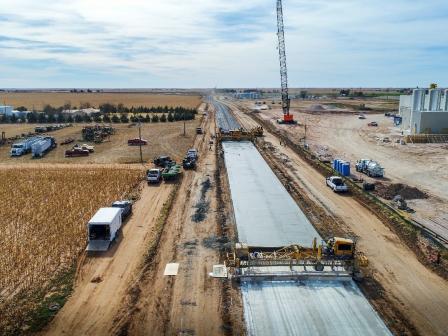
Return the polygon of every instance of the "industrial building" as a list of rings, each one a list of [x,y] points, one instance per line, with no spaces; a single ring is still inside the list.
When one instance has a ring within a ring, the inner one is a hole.
[[[261,98],[261,94],[258,92],[238,92],[234,94],[234,98],[239,99],[250,99],[254,100],[259,99]]]
[[[403,131],[412,134],[448,134],[448,89],[414,89],[412,95],[404,95],[400,96],[399,114],[402,118],[402,122],[401,126]]]

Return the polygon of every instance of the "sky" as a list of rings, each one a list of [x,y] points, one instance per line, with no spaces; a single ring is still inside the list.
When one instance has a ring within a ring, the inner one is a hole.
[[[0,0],[0,88],[142,88],[279,87],[280,83],[276,28],[276,0],[42,0]],[[426,87],[432,82],[448,87],[448,0],[283,0],[284,8],[289,87]]]

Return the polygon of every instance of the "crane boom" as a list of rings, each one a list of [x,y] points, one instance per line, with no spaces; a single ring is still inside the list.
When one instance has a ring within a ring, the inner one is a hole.
[[[293,116],[289,113],[290,107],[290,102],[288,88],[287,61],[286,63],[286,51],[284,30],[283,11],[282,0],[277,0],[277,8],[278,44],[279,56],[280,64],[281,86],[282,106],[284,117],[282,123],[294,123]]]

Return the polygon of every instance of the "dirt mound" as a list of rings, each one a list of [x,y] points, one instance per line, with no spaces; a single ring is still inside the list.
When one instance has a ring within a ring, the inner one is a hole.
[[[309,108],[309,110],[314,111],[324,111],[326,110],[323,106],[318,104],[319,105],[311,105]]]
[[[395,196],[399,195],[403,198],[407,200],[418,199],[423,199],[428,198],[427,194],[414,187],[409,186],[404,184],[390,184],[388,185],[380,183],[377,183],[375,187],[376,194],[381,197],[388,200],[392,200]]]

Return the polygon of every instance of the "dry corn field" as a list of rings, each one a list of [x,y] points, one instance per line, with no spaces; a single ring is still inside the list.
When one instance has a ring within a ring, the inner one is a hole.
[[[86,224],[97,209],[125,196],[137,187],[143,176],[142,169],[129,166],[105,166],[95,167],[89,166],[41,168],[32,167],[24,168],[0,168],[0,233],[0,326],[0,334],[7,329],[7,325],[16,321],[32,308],[33,303],[26,300],[18,300],[44,287],[59,274],[72,268],[76,260],[84,251],[86,244]]]

